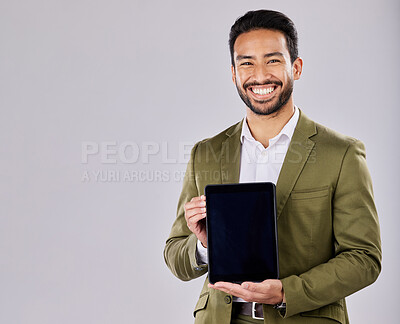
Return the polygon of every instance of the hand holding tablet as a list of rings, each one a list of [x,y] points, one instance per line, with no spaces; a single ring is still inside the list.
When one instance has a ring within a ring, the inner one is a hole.
[[[206,220],[205,222],[206,212],[206,208],[205,195],[197,197],[193,197],[190,202],[187,202],[184,207],[185,211],[185,217],[187,224],[188,228],[193,232],[200,241],[204,247],[207,247]]]
[[[239,283],[246,281],[261,282],[267,279],[279,279],[278,251],[276,219],[276,208],[275,185],[271,183],[243,183],[241,184],[213,185],[206,186],[207,212],[206,224],[207,228],[207,244],[209,263],[208,269],[210,283],[221,281]]]

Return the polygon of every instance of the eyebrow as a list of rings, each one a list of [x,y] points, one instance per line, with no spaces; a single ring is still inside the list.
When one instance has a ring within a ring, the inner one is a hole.
[[[239,61],[245,59],[253,59],[256,57],[249,55],[239,55],[236,57],[236,61]],[[272,57],[273,56],[277,56],[284,57],[284,55],[280,52],[271,52],[273,53],[268,53],[264,55],[264,58]]]

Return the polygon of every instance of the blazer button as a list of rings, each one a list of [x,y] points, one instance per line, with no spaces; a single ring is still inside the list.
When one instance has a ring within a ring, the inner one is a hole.
[[[230,304],[232,301],[232,297],[228,295],[227,294],[224,298],[224,300],[226,304]]]

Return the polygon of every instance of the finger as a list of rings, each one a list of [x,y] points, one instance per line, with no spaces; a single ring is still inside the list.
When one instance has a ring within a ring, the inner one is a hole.
[[[189,201],[192,202],[201,201],[205,201],[205,196],[203,195],[195,197],[194,197]]]
[[[252,296],[249,296],[247,291],[240,291],[236,289],[231,289],[219,287],[214,287],[214,289],[218,290],[231,295],[242,299],[249,302],[253,301],[251,297]]]
[[[199,207],[197,208],[191,209],[186,211],[185,216],[186,219],[189,219],[199,214],[205,214],[206,212],[206,208],[204,207]]]
[[[270,291],[271,283],[267,282],[257,283],[249,282],[245,282],[240,285],[230,283],[222,282],[218,282],[213,285],[209,284],[208,287],[219,290],[232,295],[243,299],[249,302],[255,302],[269,304],[273,304],[277,302],[277,298],[274,292]]]
[[[264,298],[263,294],[262,294],[255,292],[250,291],[241,285],[231,283],[221,282],[217,282],[212,288],[219,290],[224,292],[243,299],[246,301],[251,302],[263,302]]]
[[[248,282],[242,282],[241,287],[249,292],[247,295],[250,300],[246,301],[253,301],[262,303],[266,303],[270,304],[272,302],[274,304],[277,297],[277,290],[281,290],[280,286],[277,282],[280,280],[266,280],[260,283]],[[242,298],[245,299],[247,298]]]
[[[196,208],[205,207],[206,205],[205,201],[203,200],[197,200],[195,201],[187,202],[184,206],[185,211],[187,211],[191,209]]]
[[[215,287],[220,288],[232,289],[238,287],[240,287],[240,285],[234,283],[219,281],[214,284]]]
[[[195,225],[200,221],[205,218],[206,218],[206,213],[199,213],[201,214],[197,214],[187,219],[187,223],[192,224],[190,225]]]
[[[232,283],[226,282],[216,282],[213,288],[219,290],[229,293],[235,296],[242,293],[244,291],[245,291],[240,285]]]
[[[199,226],[200,224],[199,222],[207,216],[205,214],[201,214],[196,216],[191,218],[192,219],[187,220],[187,225],[190,230],[195,233],[200,232],[204,230],[204,226]]]
[[[272,279],[268,279],[264,281],[259,283],[249,282],[244,282],[241,286],[246,286],[248,290],[260,293],[279,291],[282,290],[282,284],[280,280]]]
[[[241,285],[242,288],[252,292],[260,292],[260,290],[262,290],[261,284],[259,284],[252,282],[243,282]]]

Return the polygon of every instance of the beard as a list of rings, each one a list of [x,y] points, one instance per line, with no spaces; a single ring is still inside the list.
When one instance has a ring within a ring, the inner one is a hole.
[[[293,90],[293,85],[294,83],[292,78],[290,78],[288,83],[283,89],[276,102],[272,103],[273,100],[277,99],[273,98],[266,100],[257,101],[256,103],[261,105],[271,103],[271,106],[266,109],[263,109],[255,106],[245,92],[248,87],[253,86],[260,85],[264,85],[256,82],[249,83],[245,83],[243,86],[244,90],[243,92],[240,88],[236,82],[236,86],[238,93],[240,97],[243,101],[255,114],[260,115],[269,115],[278,112],[289,100],[292,94]],[[278,81],[267,81],[269,82],[264,84],[274,84],[278,86],[282,86],[282,82]]]

